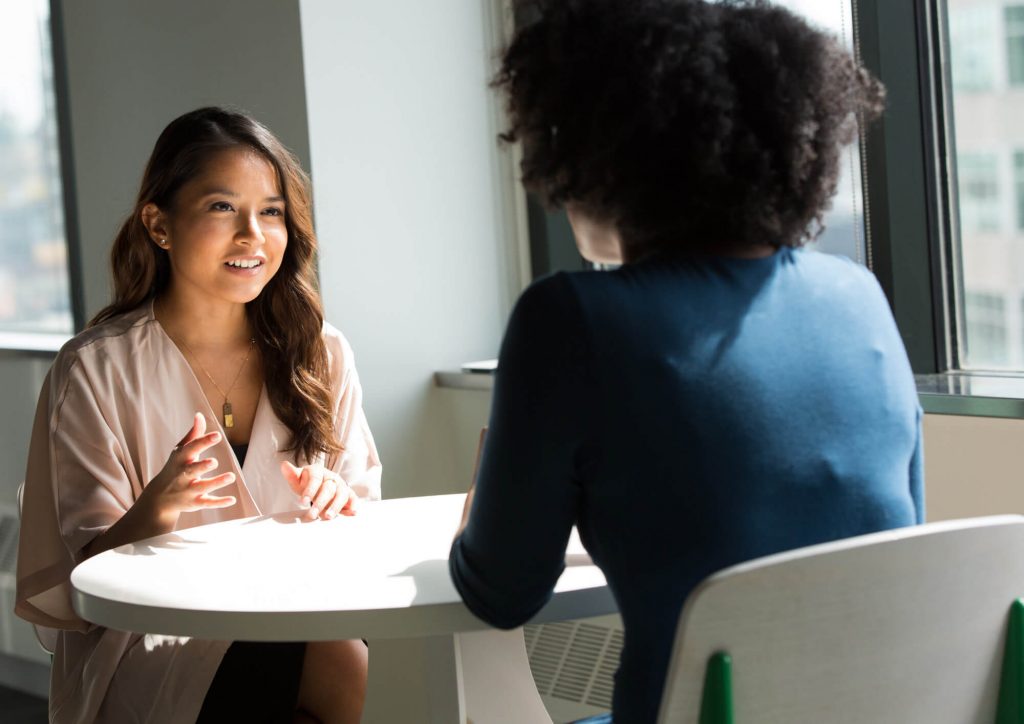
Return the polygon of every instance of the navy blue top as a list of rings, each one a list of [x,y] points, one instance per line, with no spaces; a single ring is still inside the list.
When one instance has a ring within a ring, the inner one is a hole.
[[[732,564],[786,549],[923,521],[921,411],[909,363],[886,300],[872,274],[849,260],[809,251],[786,249],[764,259],[660,257],[607,272],[558,273],[526,289],[513,311],[500,352],[490,421],[468,527],[452,546],[449,570],[469,609],[492,625],[510,629],[528,620],[545,604],[564,565],[564,550],[573,523],[615,595],[625,626],[625,642],[612,706],[615,722],[655,721],[678,617],[685,597],[703,577]]]

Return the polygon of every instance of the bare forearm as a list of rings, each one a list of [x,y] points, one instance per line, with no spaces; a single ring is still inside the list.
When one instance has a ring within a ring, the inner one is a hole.
[[[475,489],[480,467],[483,451],[489,428],[488,426],[484,426],[481,430],[477,451],[477,455],[471,484],[465,500],[464,507],[460,524],[455,537],[459,537],[467,525],[474,497]]]
[[[173,531],[177,523],[178,513],[160,515],[143,495],[120,519],[104,532],[95,538],[84,550],[87,558],[119,546]]]
[[[85,549],[86,557],[92,556],[115,547],[173,531],[177,524],[181,512],[227,507],[236,504],[234,496],[212,496],[212,492],[235,482],[235,473],[229,472],[209,478],[200,477],[218,467],[218,461],[214,458],[198,459],[201,453],[221,440],[221,432],[206,433],[205,418],[197,411],[191,429],[172,451],[164,467],[145,487],[142,493],[133,505],[117,522],[91,542]]]
[[[467,525],[471,509],[475,491],[475,483],[468,492],[465,501],[461,521],[458,529],[456,533],[456,537],[461,534]]]

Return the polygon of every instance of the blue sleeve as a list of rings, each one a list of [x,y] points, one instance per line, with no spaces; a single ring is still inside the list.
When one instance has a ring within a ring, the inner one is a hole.
[[[917,438],[915,448],[911,460],[909,472],[910,492],[914,503],[916,514],[916,522],[920,524],[924,523],[926,518],[924,483],[923,436],[923,412],[919,409],[917,415]]]
[[[489,428],[480,463],[472,509],[465,530],[453,543],[449,564],[452,580],[469,608],[477,617],[498,628],[513,628],[532,618],[546,603],[564,567],[565,547],[576,518],[579,499],[579,468],[586,449],[588,417],[582,407],[592,370],[581,308],[567,275],[561,274],[538,281],[523,294],[514,309],[503,340],[495,382]]]

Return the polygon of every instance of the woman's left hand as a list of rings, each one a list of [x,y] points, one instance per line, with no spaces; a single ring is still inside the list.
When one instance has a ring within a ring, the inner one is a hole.
[[[287,461],[283,461],[281,465],[282,473],[292,489],[301,499],[302,504],[310,506],[306,516],[310,521],[319,517],[324,520],[329,520],[339,515],[354,515],[357,497],[355,493],[339,475],[319,465],[310,465],[298,467]]]

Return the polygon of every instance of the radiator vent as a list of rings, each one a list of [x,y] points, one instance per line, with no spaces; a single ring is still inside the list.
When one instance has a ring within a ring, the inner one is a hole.
[[[550,696],[607,710],[611,708],[614,672],[617,668],[623,642],[622,629],[577,621],[525,626],[524,638],[532,672],[539,693],[543,696]]]

